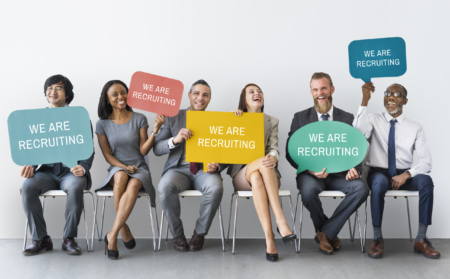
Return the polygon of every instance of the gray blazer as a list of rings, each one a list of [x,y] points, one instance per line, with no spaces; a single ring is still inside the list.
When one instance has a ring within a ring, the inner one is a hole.
[[[161,129],[161,133],[157,136],[153,150],[153,151],[156,156],[160,156],[169,153],[168,159],[165,165],[161,177],[170,169],[178,167],[178,163],[182,156],[185,149],[185,142],[184,140],[171,150],[169,148],[168,142],[170,138],[175,137],[179,132],[182,128],[186,128],[186,109],[178,111],[180,112],[174,117],[166,117],[165,123]],[[226,166],[219,164],[218,172],[222,171]]]
[[[264,134],[265,152],[266,156],[267,154],[276,152],[279,158],[280,154],[278,148],[278,128],[279,120],[276,118],[266,114],[264,114]],[[228,166],[227,174],[234,178],[240,169],[246,165],[240,164],[237,164]],[[281,175],[277,168],[278,163],[275,168],[275,171],[278,178],[281,178]]]
[[[317,112],[314,107],[312,107],[305,110],[296,113],[292,121],[291,127],[288,138],[286,144],[286,157],[290,164],[297,170],[298,166],[293,160],[290,156],[288,150],[288,145],[290,138],[297,130],[310,123],[318,121],[318,117]],[[334,106],[333,113],[333,121],[339,121],[347,124],[351,126],[354,118],[353,114],[344,111],[335,107]],[[354,168],[360,173],[362,173],[362,162]],[[339,173],[334,173],[343,176],[347,175],[347,171]]]

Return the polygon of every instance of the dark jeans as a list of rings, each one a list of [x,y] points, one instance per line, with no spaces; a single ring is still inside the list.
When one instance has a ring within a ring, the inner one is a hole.
[[[331,240],[335,239],[347,220],[360,206],[364,202],[365,202],[369,194],[369,190],[362,180],[360,178],[353,180],[346,180],[345,177],[333,174],[329,174],[326,179],[320,179],[306,172],[303,172],[297,175],[297,187],[300,191],[302,200],[304,205],[309,211],[316,231],[320,230]],[[318,196],[323,190],[342,191],[346,195],[344,199],[339,205],[331,217],[329,218],[324,214],[321,202]]]
[[[371,199],[372,222],[374,227],[381,227],[385,201],[384,199],[387,190],[392,190],[391,183],[390,184],[391,178],[388,172],[388,170],[381,169],[379,170],[370,170],[367,181],[372,192]],[[425,225],[431,225],[433,204],[433,190],[434,186],[431,177],[427,175],[419,174],[407,180],[399,189],[400,190],[419,191],[419,222]],[[405,170],[397,170],[397,173],[401,173]]]

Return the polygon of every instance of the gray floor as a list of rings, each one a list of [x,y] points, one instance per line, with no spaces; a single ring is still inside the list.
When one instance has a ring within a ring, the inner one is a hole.
[[[413,253],[413,244],[407,240],[385,240],[385,257],[381,259],[371,259],[360,251],[359,238],[352,242],[343,239],[343,249],[331,256],[321,254],[316,243],[312,240],[302,240],[302,253],[296,254],[292,245],[283,245],[281,240],[277,240],[280,261],[272,263],[265,260],[264,239],[237,239],[236,244],[236,255],[231,255],[231,240],[225,253],[221,251],[221,241],[216,239],[207,239],[203,251],[182,253],[174,251],[170,242],[162,242],[161,251],[154,253],[151,239],[138,239],[136,249],[129,251],[119,242],[120,259],[116,261],[109,260],[104,254],[104,243],[96,240],[93,253],[87,253],[84,239],[78,240],[83,250],[82,256],[68,256],[60,248],[60,239],[53,239],[55,250],[35,256],[25,256],[21,254],[23,242],[18,239],[12,240],[0,240],[0,278],[143,278],[195,278],[302,278],[450,278],[450,240],[434,239],[432,244],[444,255],[438,260],[431,260]]]

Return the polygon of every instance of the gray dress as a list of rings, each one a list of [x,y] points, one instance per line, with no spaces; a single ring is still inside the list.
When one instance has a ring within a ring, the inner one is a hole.
[[[140,152],[140,129],[145,128],[149,126],[146,117],[142,114],[133,111],[131,118],[127,123],[121,124],[117,124],[108,119],[99,119],[96,124],[96,134],[100,134],[106,136],[113,156],[125,165],[134,165],[139,169],[135,174],[126,173],[131,177],[139,179],[142,183],[145,190],[151,197],[152,206],[155,206],[155,190],[153,186],[150,172],[144,157]],[[109,183],[114,174],[118,171],[127,171],[119,167],[110,166],[108,169],[109,174],[101,186],[96,189],[95,191],[111,189],[111,187]]]

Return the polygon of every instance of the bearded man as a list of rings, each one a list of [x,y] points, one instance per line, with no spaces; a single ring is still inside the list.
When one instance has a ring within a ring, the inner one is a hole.
[[[374,83],[368,82],[362,86],[363,98],[357,116],[352,125],[364,134],[370,143],[366,164],[370,169],[367,181],[372,190],[371,201],[371,211],[374,234],[374,238],[368,253],[371,258],[383,258],[384,243],[381,228],[385,194],[387,190],[400,190],[419,191],[419,228],[413,251],[433,259],[440,258],[440,254],[431,244],[426,235],[427,227],[431,225],[433,204],[433,190],[434,186],[431,177],[425,174],[432,170],[431,155],[426,143],[425,135],[421,125],[405,117],[403,113],[403,106],[408,103],[406,87],[395,83],[388,87],[384,93],[384,105],[387,112],[372,114],[366,114],[367,106],[371,96],[371,92],[375,91]],[[418,162],[413,166],[413,151],[417,153]]]
[[[315,239],[319,246],[319,250],[323,253],[329,255],[343,247],[339,239],[338,235],[347,220],[360,206],[368,198],[369,190],[360,177],[362,170],[361,164],[345,172],[328,174],[325,167],[321,172],[304,171],[298,174],[296,178],[298,188],[301,194],[301,198],[304,205],[309,211],[314,225],[316,234]],[[332,104],[332,95],[335,90],[330,75],[321,72],[313,74],[310,84],[310,92],[314,101],[314,106],[305,110],[296,113],[293,118],[286,146],[286,155],[287,159],[296,170],[299,166],[292,160],[287,149],[290,137],[299,129],[308,124],[318,121],[339,121],[351,125],[354,119],[353,115],[335,107]],[[327,217],[324,213],[319,195],[323,190],[341,191],[346,195],[331,217]]]

